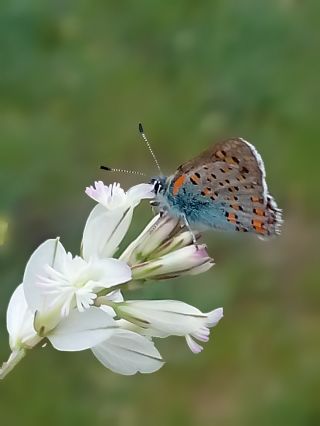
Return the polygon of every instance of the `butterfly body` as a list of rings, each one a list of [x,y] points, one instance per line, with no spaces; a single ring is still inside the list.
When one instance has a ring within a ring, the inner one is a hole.
[[[253,146],[241,138],[235,138],[219,143],[205,151],[194,159],[180,166],[174,175],[167,177],[160,177],[152,179],[156,196],[156,200],[161,210],[182,219],[192,228],[199,230],[212,228],[216,229],[243,232],[252,232],[262,236],[269,236],[279,233],[281,222],[281,213],[268,191],[265,179],[265,170],[261,157]]]

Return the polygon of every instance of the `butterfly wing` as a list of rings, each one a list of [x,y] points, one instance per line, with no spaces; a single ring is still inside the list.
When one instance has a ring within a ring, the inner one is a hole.
[[[253,145],[240,138],[225,140],[210,148],[194,159],[180,166],[171,181],[169,189],[171,197],[176,200],[183,211],[188,221],[196,226],[209,227],[246,232],[253,232],[261,236],[269,236],[279,233],[281,222],[281,213],[272,197],[268,192],[265,176],[265,168],[261,157]]]

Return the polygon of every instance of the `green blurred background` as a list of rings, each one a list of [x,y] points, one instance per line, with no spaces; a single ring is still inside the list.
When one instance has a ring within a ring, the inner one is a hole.
[[[71,354],[58,352],[49,347],[33,351],[0,385],[0,425],[151,425],[267,425],[320,425],[320,408],[319,219],[320,207],[319,186],[320,168],[316,163],[320,157],[319,82],[320,69],[319,46],[320,2],[316,1],[281,0],[205,1],[79,1],[1,0],[0,7],[0,219],[8,221],[8,231],[0,252],[1,285],[0,290],[0,360],[6,360],[9,353],[5,324],[5,312],[10,295],[21,280],[26,261],[36,246],[44,239],[60,235],[65,247],[77,254],[84,222],[93,204],[83,190],[96,179],[118,180],[126,187],[139,182],[139,177],[105,175],[99,169],[100,163],[155,173],[155,167],[138,134],[137,123],[142,120],[164,171],[172,173],[177,166],[220,138],[240,135],[255,144],[265,160],[270,190],[284,210],[285,221],[282,237],[264,243],[252,236],[209,233],[204,236],[217,265],[202,276],[151,284],[142,292],[127,297],[177,298],[205,309],[223,306],[226,314],[201,355],[190,354],[182,338],[172,338],[159,342],[159,347],[168,363],[154,375],[122,377],[105,370],[88,351]],[[137,212],[127,241],[139,232],[152,215],[146,202]]]

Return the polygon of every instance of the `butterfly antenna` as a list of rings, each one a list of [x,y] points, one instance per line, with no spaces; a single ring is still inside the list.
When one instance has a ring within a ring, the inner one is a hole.
[[[107,167],[109,166],[102,166],[104,165],[100,166],[100,169],[105,170],[111,172],[116,172],[128,174],[133,174],[142,176],[146,176],[147,175],[143,173],[138,171],[122,169]]]
[[[162,176],[162,172],[158,161],[154,153],[146,136],[143,128],[142,123],[139,123],[139,131],[149,150],[160,173]]]

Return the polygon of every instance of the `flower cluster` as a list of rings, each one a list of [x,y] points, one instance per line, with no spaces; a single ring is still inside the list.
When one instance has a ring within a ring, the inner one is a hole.
[[[208,270],[213,264],[213,260],[208,256],[205,245],[195,245],[191,234],[181,226],[177,220],[166,215],[157,215],[147,226],[140,236],[129,245],[118,258],[114,257],[130,225],[134,209],[142,199],[154,198],[153,186],[146,184],[136,185],[126,192],[117,184],[106,186],[101,181],[86,189],[86,194],[97,202],[88,218],[84,229],[80,255],[74,256],[65,250],[59,238],[47,240],[38,247],[31,256],[26,266],[22,282],[13,293],[7,311],[7,325],[11,354],[0,370],[0,378],[4,378],[30,349],[49,340],[54,348],[61,351],[78,351],[90,349],[98,360],[109,369],[120,374],[150,373],[159,369],[164,362],[152,338],[163,338],[173,335],[185,337],[188,346],[196,354],[203,348],[199,343],[208,341],[211,327],[215,326],[223,315],[221,307],[206,314],[194,307],[182,302],[173,300],[124,300],[123,291],[149,280],[162,280],[188,274],[195,275]]]

